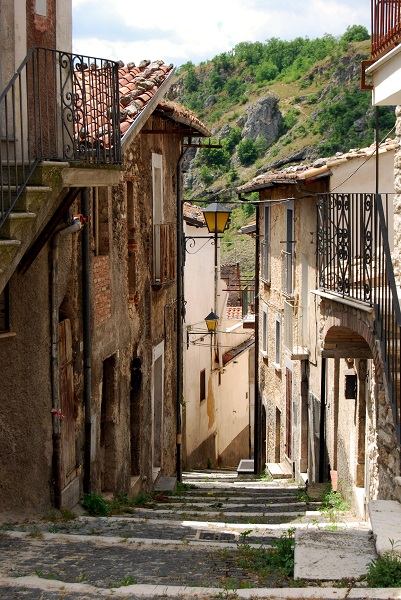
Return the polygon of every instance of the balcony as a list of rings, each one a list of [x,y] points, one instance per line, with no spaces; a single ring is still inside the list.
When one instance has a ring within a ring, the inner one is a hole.
[[[371,47],[372,60],[377,60],[394,48],[401,42],[401,0],[372,0],[371,5],[372,38]]]
[[[56,50],[36,47],[31,49],[12,79],[0,96],[0,129],[1,133],[0,158],[2,165],[0,172],[0,195],[2,202],[0,209],[0,228],[10,214],[39,162],[48,161],[87,163],[94,165],[111,165],[121,163],[118,63],[96,58],[72,54]]]
[[[176,226],[172,223],[166,224],[158,224],[153,226],[153,286],[162,286],[175,281],[176,249]]]
[[[372,60],[362,62],[361,85],[362,89],[372,89],[372,99],[375,106],[381,105],[394,106],[401,103],[401,25],[401,0],[371,0],[372,35],[371,50]],[[372,77],[371,85],[366,84],[366,74]]]
[[[364,310],[368,307],[372,307],[375,318],[374,333],[380,342],[381,354],[394,416],[398,440],[401,445],[401,314],[399,294],[396,284],[391,254],[392,239],[391,220],[386,213],[386,204],[380,195],[363,193],[357,194],[334,194],[319,194],[318,209],[318,265],[319,287],[333,301],[337,297],[352,303],[353,308]]]

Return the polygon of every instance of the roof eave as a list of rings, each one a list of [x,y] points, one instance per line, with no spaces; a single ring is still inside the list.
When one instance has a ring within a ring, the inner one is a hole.
[[[125,149],[139,133],[144,125],[173,83],[173,76],[176,69],[172,69],[165,80],[162,83],[157,91],[144,108],[139,115],[133,122],[130,127],[122,138],[121,144],[123,153]]]

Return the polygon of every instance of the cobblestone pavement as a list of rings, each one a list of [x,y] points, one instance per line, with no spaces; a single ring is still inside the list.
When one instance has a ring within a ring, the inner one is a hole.
[[[268,547],[288,529],[294,527],[313,527],[330,525],[330,519],[300,500],[300,491],[296,485],[286,480],[275,481],[240,479],[235,471],[185,473],[183,479],[186,489],[181,495],[161,495],[143,505],[130,507],[127,512],[107,517],[91,517],[83,515],[69,521],[57,514],[0,525],[0,598],[33,600],[113,598],[144,598],[151,600],[158,598],[257,598],[310,597],[312,587],[298,590],[298,595],[287,589],[289,579],[266,577],[261,579],[238,562],[238,547],[245,543],[252,547]],[[343,514],[349,525],[366,528],[366,524],[352,523],[352,514]],[[344,598],[346,589],[333,592],[332,598]],[[315,587],[313,591],[315,598],[327,597]]]

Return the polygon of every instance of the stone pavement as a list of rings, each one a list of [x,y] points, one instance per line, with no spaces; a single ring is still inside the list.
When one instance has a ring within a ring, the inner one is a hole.
[[[341,514],[341,524],[300,500],[299,487],[288,480],[241,479],[235,471],[185,472],[183,482],[192,486],[180,495],[159,495],[155,501],[132,507],[127,512],[109,517],[91,517],[83,515],[68,521],[57,514],[0,525],[0,598],[35,600],[122,598],[154,600],[158,598],[182,599],[241,598],[324,598],[349,599],[400,598],[401,590],[369,590],[351,580],[345,587],[335,587],[337,577],[327,576],[322,568],[315,569],[313,578],[302,576],[306,556],[311,558],[317,546],[319,555],[328,555],[320,537],[308,547],[305,541],[299,544],[296,571],[301,568],[300,584],[278,573],[261,576],[249,570],[239,558],[239,549],[245,544],[251,548],[269,548],[273,542],[291,529],[297,529],[297,536],[308,532],[328,534],[327,528],[336,528],[343,543],[352,554],[352,541],[344,542],[353,531],[366,547],[366,565],[374,550],[368,524],[355,521],[350,513]],[[315,560],[308,560],[306,570],[317,564]],[[349,577],[356,577],[355,570],[349,568]],[[331,562],[337,560],[333,553]]]

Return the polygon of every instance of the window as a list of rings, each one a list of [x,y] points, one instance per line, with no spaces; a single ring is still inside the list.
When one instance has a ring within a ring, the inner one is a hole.
[[[271,271],[270,266],[270,206],[265,206],[263,216],[263,235],[261,247],[261,278],[266,282],[270,282],[271,275],[270,272]]]
[[[36,0],[35,5],[35,13],[40,16],[47,17],[47,0]]]
[[[280,365],[281,359],[281,318],[279,314],[276,314],[275,327],[275,359],[273,364],[277,371],[281,369]]]
[[[161,244],[163,217],[163,189],[162,166],[162,156],[157,154],[152,154],[152,179],[153,201],[153,273],[155,283],[161,283],[162,277],[161,252]]]
[[[285,243],[285,248],[282,253],[283,263],[283,282],[282,280],[283,293],[288,296],[292,296],[293,292],[293,272],[294,250],[294,201],[287,202],[286,211],[286,220]]]
[[[205,369],[204,369],[200,371],[200,401],[202,401],[206,399],[206,374]]]
[[[267,356],[268,330],[268,318],[267,305],[263,304],[262,307],[262,334],[261,353],[265,356]]]
[[[156,154],[152,154],[152,179],[153,201],[153,285],[160,286],[172,282],[175,278],[176,256],[176,219],[171,219],[171,222],[166,222],[166,213],[172,206],[164,204],[163,175],[163,159],[162,155]]]

